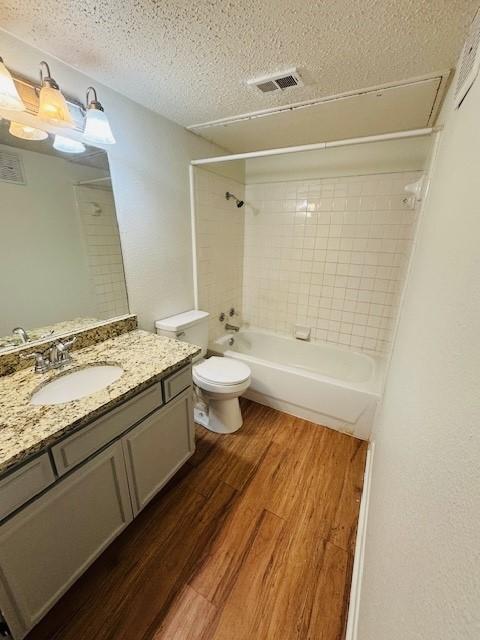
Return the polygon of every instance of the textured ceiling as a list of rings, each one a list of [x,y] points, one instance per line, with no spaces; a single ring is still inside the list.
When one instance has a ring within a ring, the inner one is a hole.
[[[186,125],[413,77],[454,66],[468,27],[478,6],[478,0],[201,0],[39,0],[0,0],[0,26],[29,43],[59,58],[107,85],[173,120]],[[294,65],[302,70],[307,86],[272,95],[263,95],[245,85],[247,79],[283,69]]]
[[[358,95],[322,103],[308,108],[286,109],[270,115],[249,119],[242,119],[226,124],[219,124],[192,129],[195,133],[233,153],[250,152],[274,148],[294,146],[429,127],[435,120],[432,110],[438,96],[440,78],[436,78],[382,90],[362,93]]]

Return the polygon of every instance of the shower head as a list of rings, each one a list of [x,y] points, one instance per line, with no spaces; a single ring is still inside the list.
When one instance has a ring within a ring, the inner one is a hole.
[[[227,191],[225,195],[225,196],[228,201],[231,197],[232,198],[235,200],[237,208],[239,208],[243,207],[244,203],[244,201],[243,200],[239,200],[235,195]]]

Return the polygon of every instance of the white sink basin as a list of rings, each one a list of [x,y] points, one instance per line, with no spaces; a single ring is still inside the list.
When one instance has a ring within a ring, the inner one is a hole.
[[[94,393],[108,386],[118,379],[124,372],[121,367],[114,365],[92,365],[82,369],[78,369],[66,374],[58,376],[34,393],[31,399],[32,404],[37,405],[52,405],[64,403],[84,397]]]

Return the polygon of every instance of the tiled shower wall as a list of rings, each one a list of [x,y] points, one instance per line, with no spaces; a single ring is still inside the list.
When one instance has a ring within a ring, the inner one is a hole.
[[[97,318],[106,319],[126,314],[129,310],[121,247],[113,193],[110,189],[103,189],[85,185],[74,187],[75,197],[83,231],[85,251],[87,258],[92,295],[95,306],[95,314]]]
[[[383,353],[389,349],[407,262],[411,249],[416,219],[416,201],[404,191],[404,186],[419,179],[423,172],[409,172],[247,185],[246,190],[243,295],[243,320],[257,327],[292,336],[295,325],[309,326],[312,339],[330,342],[370,352]]]
[[[242,294],[245,208],[238,209],[233,200],[227,201],[224,194],[228,191],[233,192],[238,198],[244,200],[246,186],[230,178],[225,178],[196,166],[195,172],[197,260],[199,308],[210,312],[209,327],[209,339],[213,340],[224,332],[223,326],[218,319],[221,312],[227,313],[232,306],[240,316],[242,311]],[[238,320],[234,318],[230,321],[234,323]]]

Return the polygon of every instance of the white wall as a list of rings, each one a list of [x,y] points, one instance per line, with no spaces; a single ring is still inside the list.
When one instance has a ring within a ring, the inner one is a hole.
[[[432,180],[400,322],[382,409],[373,432],[376,445],[367,535],[365,566],[360,608],[358,640],[477,640],[480,636],[480,381],[480,191],[478,187],[480,172],[480,84],[478,80],[459,111],[454,113],[448,101],[445,108],[446,123]]]
[[[422,170],[427,167],[431,146],[431,137],[403,139],[367,143],[351,146],[332,148],[274,156],[269,156],[246,160],[246,181],[249,185],[266,182],[285,180],[305,180],[353,175]]]
[[[245,208],[238,208],[233,200],[226,201],[225,195],[227,191],[234,193],[240,200],[244,200],[245,185],[230,177],[224,177],[210,171],[195,167],[196,217],[196,229],[199,307],[209,312],[209,339],[214,340],[224,332],[223,324],[218,321],[221,312],[228,314],[230,308],[234,308],[240,317],[242,313],[242,291],[244,236]],[[239,318],[228,318],[229,322],[235,324]]]
[[[43,59],[50,63],[52,74],[65,92],[84,102],[86,88],[93,83],[97,89],[99,98],[109,116],[117,141],[108,151],[124,258],[130,310],[138,314],[141,327],[152,330],[154,320],[193,307],[193,288],[188,166],[191,159],[223,154],[221,149],[188,132],[179,126],[132,101],[8,34],[0,30],[0,50],[6,64],[20,74],[37,79],[39,61]]]

